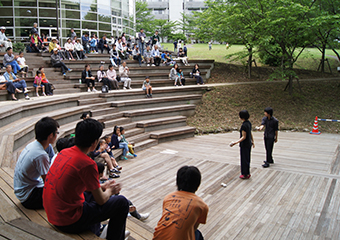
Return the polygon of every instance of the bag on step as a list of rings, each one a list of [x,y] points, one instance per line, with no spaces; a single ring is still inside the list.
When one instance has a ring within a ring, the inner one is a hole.
[[[108,93],[109,91],[109,89],[107,85],[103,85],[102,88],[102,93]]]

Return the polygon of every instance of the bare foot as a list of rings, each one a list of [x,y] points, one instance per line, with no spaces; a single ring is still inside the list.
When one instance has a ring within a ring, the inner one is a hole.
[[[18,93],[22,93],[22,90],[18,89],[16,89],[14,90]]]

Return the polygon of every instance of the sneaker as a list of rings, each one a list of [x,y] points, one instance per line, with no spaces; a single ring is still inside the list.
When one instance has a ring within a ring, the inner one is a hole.
[[[114,168],[110,170],[110,173],[121,173],[121,171],[117,170],[118,169]]]
[[[265,161],[265,162],[262,166],[263,168],[267,168],[271,166],[270,165],[269,163]]]
[[[138,220],[142,221],[146,220],[150,215],[150,213],[146,213],[144,214],[140,214],[141,218]]]
[[[68,72],[72,72],[73,70],[69,68],[68,71]]]
[[[87,92],[91,92],[90,88],[89,90],[88,88]]]
[[[150,65],[153,66],[155,66],[155,64]]]
[[[148,95],[147,93],[146,98],[149,98],[149,94]]]
[[[134,155],[130,153],[127,153],[127,156],[132,157],[134,157]]]
[[[248,179],[252,176],[250,175],[245,175],[247,176],[243,175],[240,175],[239,178],[244,179]]]
[[[98,91],[94,88],[93,87],[92,92],[96,92]]]
[[[150,64],[147,64],[147,66],[150,66]]]
[[[119,175],[114,173],[110,173],[109,176],[109,178],[118,178],[121,176]]]
[[[39,97],[41,96],[37,93],[36,96]]]
[[[30,100],[30,98],[27,94],[25,97],[26,100]]]
[[[133,87],[129,87],[130,91],[132,88]]]
[[[137,155],[135,154],[132,155],[135,157],[137,157]]]
[[[115,169],[120,170],[122,170],[122,167],[117,165],[115,168]]]
[[[152,94],[150,94],[150,98],[152,98]]]
[[[121,156],[121,160],[128,160],[128,158],[124,156]]]
[[[126,90],[126,87],[123,87],[123,90]]]
[[[25,94],[30,92],[31,91],[27,89],[27,90],[24,91]],[[19,91],[16,92],[20,93],[20,89]]]
[[[130,234],[130,233],[127,229],[125,232],[125,240],[127,240],[129,238]]]
[[[63,73],[63,76],[66,77],[66,73]]]
[[[43,96],[46,96],[45,92],[43,92]]]

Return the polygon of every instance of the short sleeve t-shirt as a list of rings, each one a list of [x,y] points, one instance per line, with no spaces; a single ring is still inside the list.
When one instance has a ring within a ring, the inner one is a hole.
[[[163,211],[162,216],[158,223],[154,233],[153,240],[195,240],[195,231],[194,227],[196,223],[200,223],[205,224],[206,222],[208,211],[209,209],[206,203],[204,203],[202,199],[193,193],[188,192],[184,191],[177,191],[168,195],[164,198],[163,205]]]
[[[49,157],[42,145],[38,141],[34,141],[26,146],[25,148],[21,153],[16,164],[14,175],[14,192],[17,198],[22,202],[26,201],[30,195],[34,188],[41,188],[45,185],[41,177],[41,176],[47,174],[49,169]]]
[[[82,215],[84,198],[84,191],[92,191],[98,189],[100,185],[98,180],[99,176],[96,163],[79,149],[79,148],[75,146],[63,150],[59,153],[52,164],[49,172],[46,177],[45,185],[43,193],[43,203],[49,222],[57,226],[67,226],[72,224],[79,220]]]
[[[240,143],[240,147],[248,147],[248,148],[252,146],[251,134],[251,130],[252,128],[251,123],[247,120],[245,121],[244,121],[241,127],[240,132],[240,137],[242,137],[242,131],[245,131],[246,133],[246,139],[241,142]]]
[[[278,121],[275,117],[271,117],[269,120],[267,117],[263,117],[261,124],[265,126],[264,137],[266,138],[270,138],[274,139],[275,137],[275,132],[279,130],[278,127]]]

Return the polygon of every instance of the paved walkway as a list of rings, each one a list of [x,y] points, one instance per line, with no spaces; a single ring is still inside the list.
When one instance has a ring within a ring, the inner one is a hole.
[[[229,147],[228,143],[239,138],[238,132],[224,134],[212,134],[176,141],[164,143],[138,153],[138,157],[127,161],[119,162],[123,167],[121,178],[117,180],[122,183],[122,194],[129,198],[137,207],[140,212],[151,212],[151,217],[145,222],[154,229],[161,215],[162,201],[165,195],[175,190],[175,178],[177,170],[184,165],[196,165],[202,173],[202,182],[197,194],[203,198],[210,208],[207,224],[199,227],[206,239],[314,239],[340,239],[339,221],[340,217],[340,186],[339,181],[340,159],[337,155],[340,142],[340,135],[331,134],[311,135],[307,133],[279,132],[279,142],[274,146],[274,157],[275,163],[270,168],[264,169],[260,166],[265,158],[262,132],[253,132],[256,146],[252,153],[251,173],[252,177],[248,180],[242,180],[238,178],[240,174],[239,159],[239,147]],[[224,189],[221,185],[222,182],[228,185]]]

